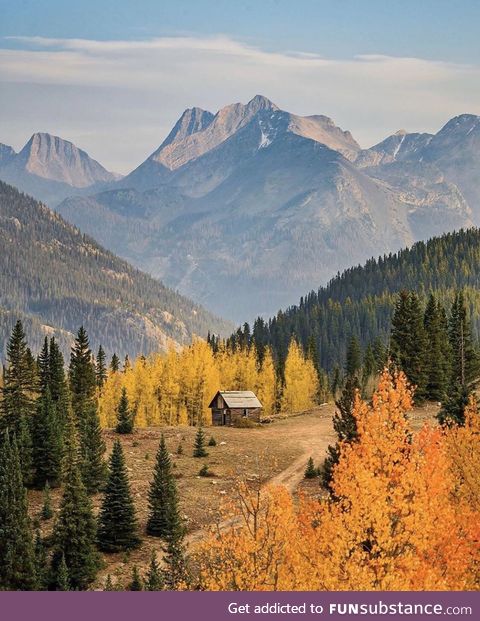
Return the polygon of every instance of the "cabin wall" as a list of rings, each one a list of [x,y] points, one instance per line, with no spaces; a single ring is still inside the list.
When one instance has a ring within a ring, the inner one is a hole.
[[[234,425],[239,421],[245,418],[254,422],[260,422],[261,418],[261,408],[246,409],[246,415],[244,415],[244,408],[234,408],[230,409],[224,408],[212,407],[212,424],[217,426],[226,425]]]

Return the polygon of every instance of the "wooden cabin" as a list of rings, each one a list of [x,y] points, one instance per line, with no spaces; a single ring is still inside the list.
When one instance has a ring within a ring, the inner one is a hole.
[[[256,396],[252,391],[218,391],[212,400],[209,407],[212,411],[212,425],[234,425],[242,419],[248,419],[254,422],[260,422],[261,418],[261,413],[263,406]]]

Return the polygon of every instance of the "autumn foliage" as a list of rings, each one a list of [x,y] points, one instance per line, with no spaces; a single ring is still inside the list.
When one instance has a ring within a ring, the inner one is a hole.
[[[296,502],[284,488],[253,486],[240,488],[237,508],[231,510],[234,517],[217,528],[199,551],[200,587],[210,590],[466,590],[478,588],[480,487],[478,476],[480,461],[480,423],[476,404],[472,399],[467,409],[465,428],[433,428],[426,426],[417,434],[413,434],[406,415],[412,404],[412,395],[403,374],[392,375],[385,370],[371,402],[367,403],[357,397],[354,409],[358,430],[358,442],[340,444],[340,460],[333,473],[333,496],[319,499],[301,498]]]
[[[281,400],[282,410],[288,413],[298,411],[312,407],[318,387],[316,373],[312,363],[305,356],[294,340],[290,346],[283,378],[279,378],[269,348],[265,350],[260,364],[254,346],[232,350],[223,345],[214,353],[208,343],[198,338],[189,346],[179,351],[172,347],[165,354],[155,354],[147,358],[141,357],[121,371],[110,371],[106,381],[99,390],[99,410],[102,427],[114,427],[117,421],[117,411],[123,388],[127,391],[128,400],[135,412],[134,425],[138,427],[157,425],[207,425],[211,423],[211,413],[208,406],[217,390],[254,390],[262,404],[264,416],[270,416],[276,411]]]

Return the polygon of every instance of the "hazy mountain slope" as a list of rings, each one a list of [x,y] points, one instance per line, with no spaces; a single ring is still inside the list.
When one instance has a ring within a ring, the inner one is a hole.
[[[313,140],[304,138],[288,130],[289,119],[281,112],[264,110],[217,147],[170,173],[169,185],[142,194],[135,190],[106,192],[89,199],[75,198],[65,201],[58,208],[61,213],[123,256],[222,315],[241,321],[260,313],[269,314],[290,302],[313,283],[326,282],[332,273],[372,256],[413,242],[425,234],[417,227],[422,210],[437,210],[439,216],[444,208],[434,201],[427,206],[421,197],[397,195],[383,180],[376,181],[359,170],[339,153]],[[451,216],[454,226],[470,225],[467,211],[461,208]]]
[[[473,173],[480,151],[477,144],[478,118],[467,114],[451,121],[435,135],[398,132],[370,149],[362,151],[351,135],[323,116],[299,117],[281,109],[264,97],[256,96],[246,104],[232,104],[213,114],[197,108],[187,109],[160,147],[132,173],[115,184],[116,189],[86,198],[70,198],[57,207],[60,213],[119,254],[220,314],[241,322],[259,313],[270,314],[299,296],[303,290],[327,281],[335,272],[382,252],[394,251],[403,246],[451,230],[480,223],[480,214],[472,204],[478,183]]]
[[[480,337],[480,229],[473,228],[433,238],[427,242],[418,242],[408,249],[371,260],[361,266],[353,267],[335,277],[325,286],[302,297],[299,304],[284,309],[267,322],[258,319],[252,332],[256,335],[258,347],[270,344],[279,358],[285,357],[292,334],[306,347],[313,337],[316,343],[322,366],[329,370],[344,363],[346,346],[351,335],[355,333],[364,347],[379,337],[385,344],[389,333],[392,314],[397,293],[403,289],[412,289],[418,292],[423,300],[432,291],[448,308],[457,289],[464,288],[476,339]]]
[[[115,180],[119,177],[108,171],[84,151],[78,148],[72,143],[47,133],[35,133],[20,152],[7,158],[0,157],[0,178],[32,194],[37,198],[52,204],[76,192],[80,189],[101,185]]]
[[[0,167],[4,166],[10,162],[15,156],[16,154],[13,148],[10,146],[0,143]]]
[[[55,332],[65,343],[82,322],[86,326],[95,347],[101,342],[108,352],[134,355],[165,348],[169,339],[177,343],[189,342],[193,334],[204,335],[210,330],[226,331],[228,325],[147,275],[142,273],[104,249],[49,209],[31,198],[20,194],[15,188],[0,182],[0,251],[2,258],[2,269],[0,273],[0,333],[4,335],[10,330],[17,315],[26,318],[36,342],[46,333]]]

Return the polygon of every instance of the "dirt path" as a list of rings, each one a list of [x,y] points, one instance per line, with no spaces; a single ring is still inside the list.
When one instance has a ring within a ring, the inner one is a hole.
[[[316,464],[320,464],[323,459],[330,444],[335,441],[332,424],[332,418],[335,408],[334,404],[324,404],[307,414],[295,417],[287,421],[279,421],[277,425],[285,424],[285,431],[293,443],[298,443],[302,450],[302,454],[283,470],[268,480],[264,485],[271,484],[284,486],[290,492],[294,492],[298,485],[302,481],[308,459],[312,457]],[[209,532],[205,529],[198,529],[187,536],[185,542],[187,547],[193,547],[202,541]],[[221,523],[219,528],[227,528],[239,522],[240,517],[234,517]],[[272,431],[275,435],[279,434],[279,429],[273,424]]]

